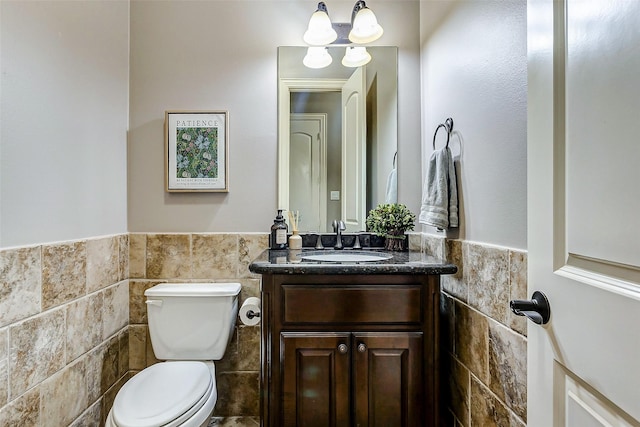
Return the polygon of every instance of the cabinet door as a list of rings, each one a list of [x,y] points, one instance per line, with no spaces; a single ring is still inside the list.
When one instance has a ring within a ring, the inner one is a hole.
[[[423,406],[422,333],[417,332],[391,333],[357,333],[353,334],[354,352],[354,375],[353,379],[355,415],[355,425],[362,427],[412,427],[424,425]]]
[[[350,333],[305,333],[283,332],[281,336],[282,360],[282,423],[282,427],[350,427],[350,361],[352,350],[350,346]]]

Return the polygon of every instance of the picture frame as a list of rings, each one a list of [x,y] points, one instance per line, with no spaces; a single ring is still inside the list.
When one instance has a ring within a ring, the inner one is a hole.
[[[165,111],[165,188],[167,192],[229,192],[228,179],[228,111]]]

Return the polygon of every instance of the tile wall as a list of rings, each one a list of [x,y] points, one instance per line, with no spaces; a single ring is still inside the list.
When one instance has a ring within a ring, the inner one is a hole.
[[[118,390],[131,375],[156,362],[149,341],[143,291],[157,283],[198,281],[242,283],[241,301],[250,296],[260,296],[260,277],[248,272],[248,265],[268,244],[268,234],[138,234],[134,233],[85,240],[0,250],[0,426],[78,426],[102,424]],[[508,311],[508,300],[526,297],[526,252],[418,234],[411,236],[410,244],[459,265],[458,274],[442,277],[442,312],[444,368],[444,382],[447,426],[524,426],[526,422],[526,322]],[[259,327],[239,324],[224,358],[216,364],[219,397],[212,426],[259,426]]]
[[[446,425],[451,427],[494,426],[524,427],[526,423],[526,375],[527,355],[526,320],[511,313],[509,306],[510,299],[527,299],[527,253],[521,251],[458,240],[447,240],[429,235],[422,235],[422,247],[427,253],[434,254],[457,265],[459,269],[456,275],[442,276],[441,321],[442,329],[443,381]]]
[[[93,426],[101,424],[119,388],[124,383],[129,370],[128,335],[129,311],[128,234],[98,238],[0,250],[0,425],[4,427],[15,426]]]
[[[236,234],[232,233],[188,234],[135,234],[130,234],[130,313],[129,344],[130,368],[134,373],[156,362],[150,343],[144,296],[144,291],[157,283],[170,282],[239,282],[242,286],[240,305],[247,297],[260,295],[260,276],[249,273],[248,266],[268,245],[268,234]],[[218,426],[259,426],[259,399],[260,341],[259,326],[246,326],[238,323],[233,337],[223,359],[215,364],[218,390],[218,399],[214,412],[216,418],[211,425]]]

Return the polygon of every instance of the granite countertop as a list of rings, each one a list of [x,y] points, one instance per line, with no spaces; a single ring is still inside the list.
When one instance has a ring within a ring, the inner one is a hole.
[[[383,253],[391,256],[391,258],[379,261],[359,262],[322,262],[306,260],[302,258],[305,254],[316,253],[327,253],[336,252],[329,250],[319,252],[311,248],[305,248],[301,250],[266,250],[249,265],[249,270],[254,273],[263,274],[387,274],[453,274],[457,272],[457,267],[453,264],[419,252],[392,252],[375,249],[367,249],[366,253]],[[354,251],[346,248],[342,253],[349,253]]]

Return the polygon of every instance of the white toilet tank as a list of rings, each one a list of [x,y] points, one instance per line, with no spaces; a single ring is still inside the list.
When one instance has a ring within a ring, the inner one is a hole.
[[[234,330],[238,308],[238,297],[241,287],[240,283],[168,283],[157,285],[145,291],[150,335],[155,356],[161,360],[218,360],[222,358]]]

